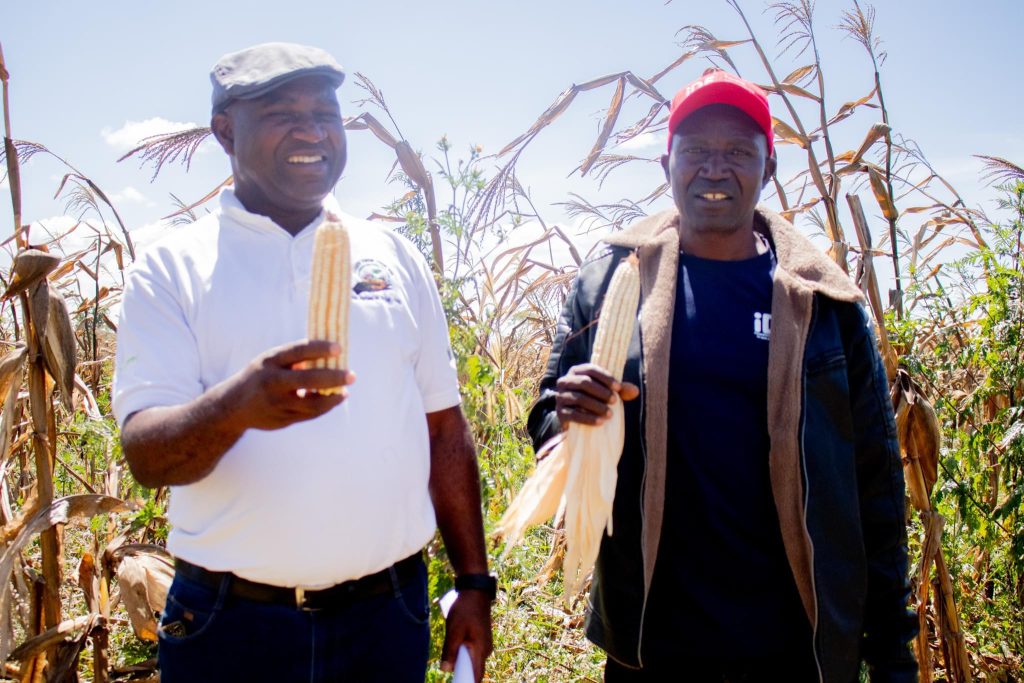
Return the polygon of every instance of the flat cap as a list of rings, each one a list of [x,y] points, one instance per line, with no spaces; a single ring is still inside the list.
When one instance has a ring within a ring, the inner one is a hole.
[[[345,71],[329,53],[319,48],[289,43],[276,42],[262,44],[224,55],[213,67],[210,76],[213,87],[212,96],[212,112],[217,113],[223,110],[232,100],[257,98],[287,82],[303,76],[320,75],[328,77],[338,87],[344,81]]]

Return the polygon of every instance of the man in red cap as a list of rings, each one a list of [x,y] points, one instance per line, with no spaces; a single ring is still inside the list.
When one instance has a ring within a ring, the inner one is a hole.
[[[885,375],[858,288],[786,220],[757,203],[776,169],[767,96],[757,86],[719,70],[711,70],[678,93],[671,104],[668,153],[661,159],[676,205],[606,239],[607,248],[583,266],[565,306],[529,428],[537,447],[570,422],[596,424],[608,418],[613,401],[625,400],[626,433],[613,512],[614,536],[605,536],[596,565],[587,622],[587,637],[608,652],[606,681],[856,681],[863,661],[875,681],[915,681],[917,668],[909,646],[917,625],[906,607],[909,596],[902,471]],[[632,250],[639,256],[642,285],[641,304],[622,383],[588,362],[604,293],[617,262]]]

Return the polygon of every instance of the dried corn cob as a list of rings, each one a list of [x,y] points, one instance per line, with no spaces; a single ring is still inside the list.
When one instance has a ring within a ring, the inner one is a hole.
[[[315,235],[310,289],[308,323],[308,337],[312,340],[324,340],[336,342],[341,348],[340,354],[336,357],[314,361],[314,368],[348,369],[349,290],[351,285],[351,259],[348,233],[341,222],[329,216],[318,228]],[[341,392],[341,387],[320,391],[320,393],[331,394]]]
[[[621,399],[611,405],[612,417],[599,426],[570,423],[566,431],[545,444],[540,451],[548,453],[499,522],[498,533],[505,536],[510,547],[521,540],[527,526],[547,518],[559,508],[564,508],[567,549],[563,564],[565,600],[569,601],[576,595],[595,561],[604,532],[612,533],[611,515],[617,479],[617,467],[624,443],[624,416]],[[618,265],[607,290],[597,328],[591,361],[621,381],[636,318],[640,292],[638,260],[632,254]]]

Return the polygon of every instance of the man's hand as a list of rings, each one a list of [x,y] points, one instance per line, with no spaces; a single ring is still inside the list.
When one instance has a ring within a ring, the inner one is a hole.
[[[227,450],[249,429],[273,430],[320,416],[340,404],[348,396],[344,387],[355,380],[354,374],[346,370],[314,369],[307,367],[310,361],[337,355],[339,351],[336,344],[324,341],[301,341],[275,348],[258,357],[244,369],[185,404],[147,408],[129,416],[122,429],[123,450],[132,472],[138,482],[149,487],[190,484],[200,480],[212,470]],[[338,394],[322,394],[322,390],[341,387]]]
[[[246,428],[273,430],[318,417],[340,404],[348,396],[345,386],[355,381],[355,374],[345,370],[319,369],[308,367],[312,361],[337,355],[341,351],[335,343],[324,341],[303,341],[289,344],[272,349],[256,359],[243,370],[228,380],[225,392],[227,404],[231,406],[231,416]],[[340,387],[339,393],[327,394],[319,392]]]
[[[441,669],[446,672],[452,672],[460,645],[467,645],[473,665],[475,680],[479,682],[483,677],[485,661],[492,651],[491,604],[488,596],[480,590],[467,590],[459,593],[448,614],[445,637],[442,653]]]
[[[611,416],[610,406],[617,396],[626,401],[635,399],[639,394],[639,388],[631,383],[617,381],[611,374],[597,365],[587,363],[574,366],[563,376],[556,381],[556,414],[563,427],[572,422],[589,425],[601,424]]]

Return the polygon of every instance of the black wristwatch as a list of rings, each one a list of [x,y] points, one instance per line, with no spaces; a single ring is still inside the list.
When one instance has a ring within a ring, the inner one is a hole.
[[[492,602],[496,599],[497,589],[497,581],[495,575],[485,574],[465,574],[456,577],[454,583],[455,589],[459,592],[470,590],[483,591]]]

